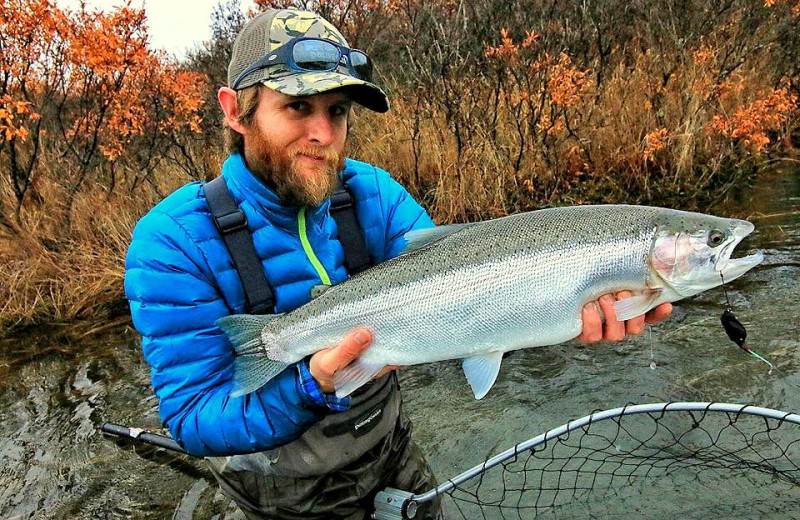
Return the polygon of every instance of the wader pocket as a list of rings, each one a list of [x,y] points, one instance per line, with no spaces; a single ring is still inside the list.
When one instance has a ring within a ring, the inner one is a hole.
[[[352,397],[351,407],[348,411],[329,414],[321,421],[313,426],[298,439],[277,449],[253,454],[216,458],[210,461],[221,477],[228,475],[235,480],[237,471],[255,472],[265,475],[299,478],[317,476],[332,472],[357,460],[394,430],[399,415],[400,397],[396,375],[392,372],[355,392]]]
[[[371,432],[374,428],[380,424],[383,416],[384,403],[381,404],[357,417],[340,423],[331,424],[322,428],[322,433],[328,438],[334,438],[348,433],[352,434],[355,438],[359,438]]]

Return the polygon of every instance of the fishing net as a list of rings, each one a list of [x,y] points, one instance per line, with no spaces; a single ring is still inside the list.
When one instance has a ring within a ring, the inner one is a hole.
[[[716,403],[662,403],[649,405],[633,405],[592,414],[520,444],[456,477],[451,478],[429,493],[412,497],[411,502],[423,502],[441,495],[445,518],[486,519],[573,518],[787,518],[795,517],[800,497],[800,416],[763,408]]]

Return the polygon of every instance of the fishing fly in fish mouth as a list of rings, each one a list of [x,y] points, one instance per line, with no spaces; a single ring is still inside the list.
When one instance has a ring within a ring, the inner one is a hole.
[[[552,345],[574,339],[582,332],[582,307],[606,294],[631,291],[633,296],[616,301],[612,307],[619,322],[641,316],[662,303],[680,300],[738,278],[763,260],[762,253],[731,259],[734,249],[755,227],[747,221],[645,206],[605,205],[545,209],[478,223],[438,227],[408,234],[405,253],[324,291],[316,298],[296,311],[276,316],[229,315],[218,322],[236,348],[234,396],[246,394],[262,386],[290,364],[337,343],[352,329],[365,326],[374,332],[373,343],[354,362],[333,374],[337,396],[347,396],[389,365],[401,366],[459,358],[476,399],[485,396],[498,376],[503,353],[524,348]]]

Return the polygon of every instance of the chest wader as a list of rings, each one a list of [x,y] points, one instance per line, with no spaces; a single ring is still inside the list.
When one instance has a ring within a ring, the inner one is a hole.
[[[396,374],[392,372],[353,392],[349,411],[331,413],[304,433],[299,439],[275,449],[251,454],[206,458],[224,493],[234,500],[249,519],[362,519],[373,510],[372,499],[378,491],[389,486],[414,492],[426,491],[436,484],[420,451],[410,440],[411,423],[401,411],[401,401]],[[246,298],[246,312],[254,314],[274,313],[274,297],[256,253],[244,214],[232,198],[222,176],[203,186],[217,228],[221,234],[243,284]],[[351,195],[341,188],[331,198],[331,216],[336,220],[348,273],[352,275],[371,265],[355,214]]]

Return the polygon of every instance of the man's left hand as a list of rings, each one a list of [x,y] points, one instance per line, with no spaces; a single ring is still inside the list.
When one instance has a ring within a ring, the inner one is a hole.
[[[668,303],[661,304],[644,315],[622,322],[617,320],[613,304],[618,300],[630,297],[634,294],[629,291],[622,291],[616,294],[605,294],[596,301],[587,303],[582,310],[583,331],[576,339],[581,342],[590,343],[601,341],[620,341],[627,335],[638,335],[644,330],[646,324],[654,324],[664,320],[669,317],[672,311],[672,305]]]

